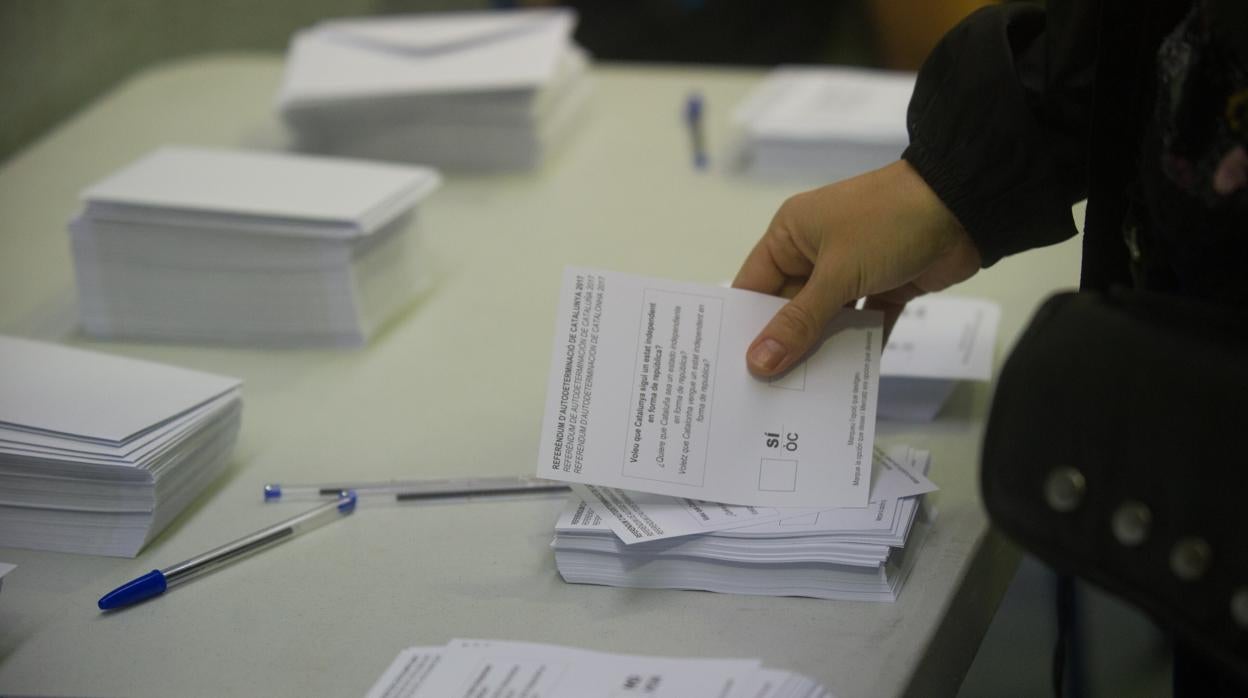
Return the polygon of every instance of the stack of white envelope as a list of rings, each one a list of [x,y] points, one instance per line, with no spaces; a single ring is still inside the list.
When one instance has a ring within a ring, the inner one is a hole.
[[[542,696],[546,698],[601,698],[643,695],[653,698],[823,698],[831,694],[811,678],[793,672],[763,667],[759,659],[680,658],[616,654],[563,646],[496,640],[454,639],[445,646],[421,646],[404,649],[368,692],[366,698],[442,698],[446,696]]]
[[[132,557],[220,474],[236,439],[242,410],[240,380],[206,373],[0,335],[0,363],[6,372],[0,396],[0,546]]]
[[[791,66],[776,69],[738,106],[733,119],[739,131],[740,164],[746,173],[764,178],[825,183],[850,177],[897,160],[907,145],[906,112],[916,77],[912,74],[848,68]]]
[[[896,323],[882,354],[877,415],[881,420],[928,421],[936,417],[960,380],[987,381],[991,379],[1001,307],[991,300],[935,294],[920,297],[909,302]]]
[[[870,501],[868,507],[822,510],[727,506],[674,498],[664,504],[657,496],[634,496],[630,500],[669,536],[627,543],[633,537],[614,529],[614,518],[601,516],[582,498],[574,495],[557,522],[553,546],[558,570],[566,581],[626,587],[694,589],[726,593],[892,602],[899,595],[928,529],[919,515],[922,495],[937,488],[925,477],[931,460],[929,453],[902,446],[875,453]],[[710,532],[680,535],[693,529],[677,523],[683,518],[739,519]]]
[[[416,207],[441,182],[438,173],[428,168],[270,153],[165,146],[85,190],[85,209],[70,225],[82,326],[94,336],[262,345],[358,345],[406,306],[427,283],[415,237]]]
[[[292,41],[277,102],[282,117],[295,133],[297,147],[311,152],[430,164],[446,168],[477,170],[515,170],[535,167],[574,131],[588,101],[587,56],[570,41],[577,16],[570,10],[544,9],[520,11],[437,14],[327,21],[297,34]]]

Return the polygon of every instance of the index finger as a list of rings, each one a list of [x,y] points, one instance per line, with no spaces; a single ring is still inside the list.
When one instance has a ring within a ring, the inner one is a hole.
[[[731,287],[775,295],[781,291],[788,279],[787,275],[780,269],[769,248],[764,237],[757,242],[747,257],[732,283]]]

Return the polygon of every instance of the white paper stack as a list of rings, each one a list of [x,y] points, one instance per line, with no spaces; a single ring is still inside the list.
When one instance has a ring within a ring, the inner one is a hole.
[[[587,55],[570,41],[577,16],[569,9],[437,14],[327,21],[297,34],[292,42],[277,102],[282,117],[293,131],[299,148],[312,152],[430,164],[446,168],[477,170],[509,170],[533,168],[572,133],[588,101]]]
[[[867,508],[807,509],[720,508],[742,520],[735,523],[720,523],[720,530],[683,536],[679,517],[669,516],[673,509],[697,519],[717,505],[678,499],[671,508],[643,504],[645,517],[674,535],[632,543],[629,534],[622,535],[612,515],[601,516],[580,496],[572,498],[557,522],[553,546],[558,570],[567,582],[627,587],[694,589],[726,593],[892,602],[898,597],[928,528],[920,521],[921,495],[936,488],[925,477],[930,461],[929,453],[902,446],[877,453],[871,500]],[[765,522],[749,523],[750,516]]]
[[[4,375],[0,392],[0,546],[133,557],[223,470],[238,433],[241,411],[241,384],[237,379],[0,335],[0,365]]]
[[[908,421],[928,421],[934,419],[960,380],[985,381],[991,380],[1000,309],[999,305],[991,300],[932,294],[910,301],[895,325],[881,358],[878,415],[881,419]]]
[[[420,201],[439,185],[439,174],[427,168],[281,154],[166,146],[86,189],[84,211],[70,225],[82,324],[94,336],[263,345],[359,345],[414,298],[426,284],[415,236],[415,212]]]
[[[907,146],[906,111],[916,78],[913,74],[846,68],[792,66],[775,69],[737,108],[733,119],[741,132],[739,147],[742,168],[749,174],[770,179],[824,183],[850,177],[895,161]]]
[[[615,698],[640,694],[651,698],[830,698],[831,694],[812,679],[792,672],[765,668],[759,659],[729,659],[679,658],[615,654],[563,646],[505,641],[456,639],[444,646],[413,647],[403,650],[367,694],[368,698],[443,698],[447,696],[503,696],[557,698]]]

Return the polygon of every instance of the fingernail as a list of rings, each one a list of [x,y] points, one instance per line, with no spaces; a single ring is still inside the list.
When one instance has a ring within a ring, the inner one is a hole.
[[[767,372],[773,371],[784,359],[787,353],[786,349],[778,342],[771,338],[764,338],[751,349],[748,356],[749,361],[756,369]]]

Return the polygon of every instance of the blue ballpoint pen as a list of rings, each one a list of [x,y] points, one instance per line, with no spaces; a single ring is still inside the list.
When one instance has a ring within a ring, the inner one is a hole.
[[[301,514],[164,569],[154,570],[115,589],[99,599],[98,605],[101,610],[110,610],[128,606],[161,594],[171,587],[216,568],[277,544],[327,521],[338,519],[354,511],[357,499],[355,493],[347,493],[339,499],[325,503]]]
[[[690,131],[694,167],[699,170],[707,169],[708,159],[705,147],[705,139],[703,127],[703,99],[700,93],[694,92],[687,97],[684,116]]]

